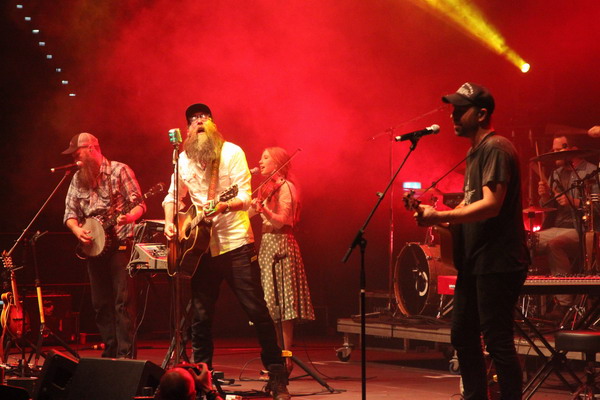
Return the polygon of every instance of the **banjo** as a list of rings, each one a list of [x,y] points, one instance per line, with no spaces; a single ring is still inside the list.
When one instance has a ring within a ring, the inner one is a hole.
[[[113,229],[117,223],[117,219],[122,215],[125,215],[144,200],[149,198],[164,191],[165,187],[164,183],[158,183],[151,188],[148,192],[143,195],[141,199],[128,203],[120,212],[108,217],[105,215],[97,215],[86,218],[82,224],[82,228],[89,231],[92,238],[92,242],[85,244],[79,242],[76,249],[76,254],[78,258],[83,259],[93,258],[101,256],[113,248],[115,241]]]

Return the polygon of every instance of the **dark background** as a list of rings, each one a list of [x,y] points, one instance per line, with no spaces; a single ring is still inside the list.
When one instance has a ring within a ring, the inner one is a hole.
[[[536,142],[543,153],[549,150],[554,125],[561,124],[583,131],[600,122],[598,110],[600,50],[597,23],[600,5],[596,0],[540,2],[474,1],[485,19],[499,31],[508,46],[533,66],[528,75],[445,17],[417,1],[310,0],[233,2],[225,1],[102,1],[67,0],[59,2],[28,1],[18,10],[15,1],[7,0],[1,5],[0,72],[1,181],[4,187],[0,219],[2,248],[9,249],[60,180],[62,174],[49,174],[49,167],[70,162],[70,158],[60,155],[74,134],[86,131],[98,136],[105,156],[128,164],[134,169],[144,192],[157,181],[169,181],[171,151],[167,130],[185,125],[184,110],[190,103],[205,102],[212,108],[216,122],[226,138],[244,148],[251,168],[256,165],[263,148],[273,145],[302,150],[292,163],[303,191],[303,217],[298,234],[320,323],[332,327],[336,318],[356,313],[359,287],[359,254],[357,250],[345,265],[340,261],[391,175],[408,150],[408,142],[392,143],[383,131],[396,126],[395,135],[438,123],[442,128],[441,134],[424,138],[399,175],[394,190],[396,198],[388,194],[365,233],[368,243],[366,258],[368,290],[388,290],[390,269],[406,242],[423,240],[424,231],[416,226],[399,201],[402,181],[421,181],[425,187],[463,158],[469,142],[455,137],[447,109],[440,109],[440,96],[455,91],[465,80],[487,85],[496,97],[495,128],[514,141],[520,153],[524,178],[524,205],[535,200],[535,180],[530,186],[528,160],[535,155]],[[41,281],[47,289],[73,292],[73,309],[88,312],[89,293],[64,284],[87,282],[85,270],[72,251],[75,241],[62,224],[66,184],[62,186],[30,229],[52,232],[38,240],[37,253]],[[30,246],[23,244],[13,254],[16,262],[25,266],[16,274],[25,291],[35,281]],[[225,331],[246,332],[236,304],[226,295],[222,305]],[[459,168],[438,185],[442,192],[460,192],[463,179]],[[168,299],[159,297],[151,302],[153,318],[168,315]],[[150,201],[146,218],[163,218],[159,199]],[[391,212],[394,216],[393,256],[389,254]],[[595,141],[582,135],[583,147],[600,148]],[[96,331],[89,319],[84,329]]]

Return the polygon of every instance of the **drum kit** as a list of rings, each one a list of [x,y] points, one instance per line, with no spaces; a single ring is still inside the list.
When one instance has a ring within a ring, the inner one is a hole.
[[[582,267],[579,272],[590,274],[598,274],[600,266],[597,262],[598,248],[596,214],[600,209],[600,193],[593,191],[593,185],[598,186],[598,175],[600,168],[596,169],[585,176],[581,176],[569,187],[559,193],[554,193],[553,200],[568,192],[575,192],[579,193],[581,200],[580,204],[575,213],[580,222],[574,225],[578,227],[582,245],[580,257],[582,261]],[[546,162],[567,161],[577,158],[581,159],[598,155],[598,151],[590,149],[575,149],[545,153],[532,158],[530,161],[539,163]],[[529,238],[528,243],[529,249],[533,260],[538,244],[537,235],[531,222],[540,215],[545,218],[549,213],[557,210],[552,207],[530,207],[523,210],[524,215],[529,221],[528,234]]]
[[[423,243],[413,242],[406,243],[398,255],[394,266],[393,277],[394,296],[400,312],[406,317],[424,316],[439,317],[445,315],[441,310],[448,310],[448,304],[444,304],[444,296],[438,293],[438,277],[448,275],[456,275],[452,257],[452,242],[442,228],[434,227],[428,229]],[[574,186],[583,194],[580,211],[583,243],[582,250],[582,272],[588,274],[600,274],[599,251],[599,233],[594,230],[594,210],[600,211],[600,194],[590,192],[589,187],[584,187],[592,178],[597,182],[599,169],[576,182]],[[537,226],[541,226],[541,221],[550,213],[557,210],[553,207],[530,206],[522,210],[527,234],[527,245],[532,257],[536,252],[538,241]],[[559,160],[568,160],[598,155],[596,150],[567,150],[542,154],[531,159],[530,162],[553,162]],[[540,274],[539,270],[534,265],[530,269],[530,274]]]

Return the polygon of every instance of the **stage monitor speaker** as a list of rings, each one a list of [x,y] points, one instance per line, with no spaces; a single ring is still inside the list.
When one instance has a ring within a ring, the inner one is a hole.
[[[77,359],[53,349],[47,353],[38,382],[32,397],[35,400],[65,400],[67,397],[67,388],[74,374],[78,364]]]
[[[5,400],[30,400],[29,393],[24,389],[19,387],[15,387],[7,385],[0,384],[0,399]]]
[[[68,394],[67,400],[132,400],[134,396],[146,395],[144,388],[151,387],[153,393],[157,387],[164,371],[161,367],[149,361],[139,360],[98,358],[81,358],[72,380],[67,390]]]

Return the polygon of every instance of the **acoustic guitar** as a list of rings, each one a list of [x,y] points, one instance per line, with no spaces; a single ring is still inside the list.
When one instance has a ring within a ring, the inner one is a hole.
[[[440,251],[440,257],[443,262],[450,265],[454,265],[454,260],[453,255],[456,250],[455,247],[456,244],[452,236],[458,234],[457,229],[459,229],[458,225],[446,224],[442,225],[435,225],[434,228],[439,235]],[[405,208],[409,211],[413,211],[418,213],[422,213],[421,205],[421,201],[415,198],[415,190],[411,190],[403,195],[403,201]]]
[[[11,257],[4,252],[1,257],[4,268],[8,270],[10,274],[11,288],[12,292],[4,292],[1,297],[4,305],[0,317],[0,322],[5,332],[15,339],[21,339],[29,330],[29,318],[27,314],[24,310],[19,297],[13,262]],[[2,336],[4,337],[4,332]]]
[[[200,257],[205,253],[208,248],[210,240],[212,226],[211,221],[204,218],[213,211],[217,203],[226,201],[236,197],[238,193],[238,189],[237,185],[232,185],[220,194],[217,200],[211,200],[208,205],[203,208],[194,205],[190,206],[186,212],[179,212],[176,217],[175,222],[178,229],[178,236],[168,243],[169,248],[167,262],[168,275],[173,276],[178,273],[185,277],[191,277],[194,273]]]

